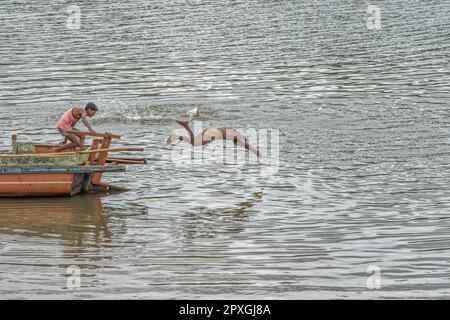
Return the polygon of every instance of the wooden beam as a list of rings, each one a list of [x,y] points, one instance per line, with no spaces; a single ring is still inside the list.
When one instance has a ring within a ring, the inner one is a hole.
[[[28,173],[81,173],[87,173],[110,172],[125,172],[126,168],[125,166],[115,165],[105,165],[103,166],[89,166],[67,167],[9,167],[0,167],[0,173],[3,174]]]
[[[91,148],[92,150],[96,150],[101,142],[102,142],[102,139],[94,139],[92,143]],[[96,159],[97,155],[96,153],[91,153],[89,156],[88,161],[89,165],[93,165]]]
[[[109,150],[105,150],[107,151],[99,151],[95,153],[98,154],[97,162],[97,165],[102,165],[106,164],[106,158]],[[103,149],[104,148],[109,149],[112,139],[112,137],[108,136],[104,136],[101,143]],[[99,184],[101,183],[102,173],[94,173],[92,177],[92,184]]]
[[[113,148],[101,149],[85,151],[75,152],[66,152],[54,153],[32,154],[11,154],[5,155],[1,154],[0,156],[17,157],[57,157],[68,156],[78,154],[87,154],[104,152],[123,151],[136,151],[143,152],[145,148],[139,147],[129,147],[127,148]]]
[[[86,132],[74,130],[70,130],[66,131],[77,136],[81,138],[83,138],[87,136],[98,137],[108,137],[116,139],[120,139],[121,137],[120,135],[112,133],[107,132],[103,133],[96,133]]]
[[[144,159],[140,159],[122,158],[111,158],[110,157],[106,158],[107,163],[108,162],[112,162],[126,164],[146,164],[146,160]]]

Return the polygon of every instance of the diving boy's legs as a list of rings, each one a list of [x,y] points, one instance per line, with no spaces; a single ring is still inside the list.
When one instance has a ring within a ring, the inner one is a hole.
[[[247,138],[242,134],[236,130],[227,128],[226,131],[226,139],[229,140],[233,141],[235,145],[239,145],[247,150],[252,152],[258,156],[259,157],[261,157],[261,154],[259,150],[252,147],[249,143]]]
[[[201,133],[195,136],[194,137],[194,133],[188,124],[189,122],[185,120],[176,120],[176,122],[185,128],[185,129],[189,134],[189,139],[185,139],[182,141],[185,141],[193,146],[200,146],[208,143],[212,141],[209,141],[204,139],[204,135]]]
[[[222,134],[222,139],[229,140],[233,141],[236,144],[238,144],[247,150],[252,152],[260,158],[261,154],[259,150],[254,148],[248,143],[248,139],[243,135],[236,130],[231,128],[217,128]],[[194,133],[188,124],[189,122],[185,120],[176,120],[177,123],[184,127],[187,132],[189,133],[189,137],[179,136],[180,140],[184,141],[191,144],[193,146],[199,146],[207,144],[214,140],[206,134],[201,133],[194,137]]]
[[[192,130],[189,126],[188,124],[189,122],[185,120],[176,120],[177,123],[184,127],[187,132],[188,132],[190,139],[189,143],[191,143],[194,147],[194,143],[195,139],[194,134]]]
[[[192,142],[190,138],[191,137],[183,136],[179,136],[179,139],[188,143],[195,147],[205,145],[213,141],[207,137],[209,136],[207,136],[202,134],[198,134],[194,137],[194,141]]]

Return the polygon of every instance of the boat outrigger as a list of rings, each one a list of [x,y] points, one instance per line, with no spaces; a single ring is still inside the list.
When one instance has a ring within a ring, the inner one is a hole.
[[[87,136],[94,136],[91,146],[85,147],[83,151],[75,152],[75,150],[58,153],[54,151],[61,145],[55,144],[24,142],[17,142],[17,135],[12,135],[12,152],[0,154],[0,197],[61,196],[72,196],[84,192],[108,190],[115,187],[101,181],[104,172],[124,172],[127,168],[119,163],[145,163],[144,159],[134,159],[127,158],[122,162],[121,158],[113,158],[115,161],[108,161],[108,153],[112,151],[143,151],[143,148],[110,148],[112,139],[120,139],[119,135],[108,133],[93,133],[77,131],[70,131],[84,141]]]

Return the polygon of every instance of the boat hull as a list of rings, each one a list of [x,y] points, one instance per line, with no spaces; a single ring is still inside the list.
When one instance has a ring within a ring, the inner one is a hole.
[[[34,173],[23,173],[17,174],[0,175],[0,197],[16,197],[39,196],[72,196],[82,192],[82,186],[84,181],[90,181],[91,174],[61,173],[44,174]]]
[[[31,168],[0,168],[0,197],[16,197],[53,196],[73,196],[82,192],[87,192],[96,188],[92,184],[92,177],[94,173],[103,172],[124,171],[126,167],[120,166],[107,166],[97,167],[94,166],[90,167],[69,167],[56,168],[58,167],[44,168],[39,167]]]

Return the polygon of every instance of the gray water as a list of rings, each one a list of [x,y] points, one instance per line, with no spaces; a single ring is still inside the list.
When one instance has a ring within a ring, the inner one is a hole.
[[[158,0],[150,1],[78,1],[81,11],[80,29],[72,29],[66,9],[73,1],[23,1],[3,0],[0,9],[0,151],[10,150],[10,135],[17,132],[20,140],[55,142],[60,138],[54,128],[59,116],[67,109],[94,101],[101,111],[92,121],[96,130],[118,132],[124,136],[114,146],[144,146],[148,165],[128,166],[127,173],[107,174],[105,181],[128,188],[129,192],[53,199],[0,199],[0,298],[164,298],[334,299],[357,298],[450,298],[449,134],[450,62],[450,5],[448,1],[273,1]],[[201,116],[195,120],[198,126],[227,126],[247,130],[267,130],[279,136],[279,154],[270,143],[260,145],[265,156],[259,163],[254,159],[224,163],[213,150],[235,151],[231,145],[217,143],[192,153],[187,146],[164,144],[165,135],[179,129],[173,119],[187,117],[185,112],[198,106]],[[368,24],[367,5],[376,3],[382,11],[380,28]],[[72,288],[70,270],[80,269],[80,287]]]

